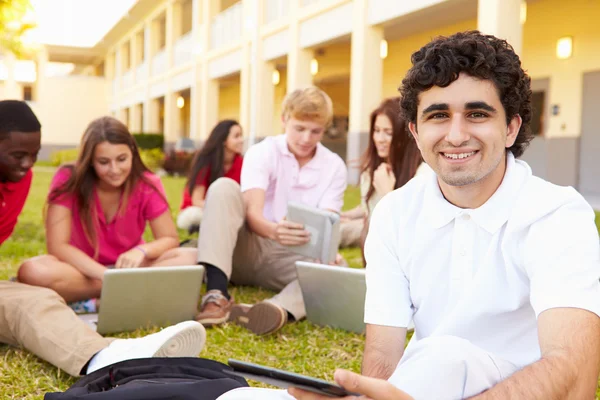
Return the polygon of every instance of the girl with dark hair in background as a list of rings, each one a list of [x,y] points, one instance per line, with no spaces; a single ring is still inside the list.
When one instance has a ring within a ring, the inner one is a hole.
[[[410,136],[405,122],[400,116],[399,97],[384,100],[377,109],[372,112],[370,118],[370,132],[368,147],[361,161],[361,175],[360,180],[361,204],[355,208],[341,213],[341,240],[340,247],[353,247],[362,246],[363,239],[366,235],[368,217],[379,200],[388,193],[404,185],[425,167],[415,141]]]
[[[208,139],[202,148],[196,154],[192,163],[185,188],[183,193],[182,202],[177,220],[177,227],[193,232],[197,231],[202,218],[206,193],[210,185],[219,178],[226,177],[240,183],[241,170],[243,162],[242,154],[244,141],[241,127],[237,121],[228,119],[220,122],[214,127]]]
[[[19,268],[18,281],[32,285],[46,287],[54,290],[68,302],[93,299],[84,303],[85,311],[94,311],[94,299],[100,296],[104,273],[107,267],[126,268],[185,265],[195,264],[195,250],[178,248],[179,240],[162,184],[159,178],[148,170],[141,160],[135,140],[123,123],[111,117],[102,117],[91,122],[83,135],[78,158],[75,164],[61,167],[55,175],[51,184],[45,221],[48,254],[27,260]],[[141,238],[148,222],[155,240],[147,243]]]

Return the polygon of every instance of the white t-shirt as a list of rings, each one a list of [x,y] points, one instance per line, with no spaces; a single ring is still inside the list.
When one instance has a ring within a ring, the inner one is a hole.
[[[533,363],[541,357],[537,333],[537,316],[547,309],[561,307],[585,309],[600,315],[600,250],[594,212],[579,193],[569,187],[560,187],[533,176],[526,162],[518,161],[509,153],[507,157],[507,170],[501,186],[487,202],[477,209],[461,209],[446,201],[441,192],[435,174],[424,174],[384,197],[374,210],[365,247],[367,291],[365,309],[365,323],[406,328],[414,318],[415,330],[412,343],[431,336],[450,335],[468,340],[479,347],[520,367]]]

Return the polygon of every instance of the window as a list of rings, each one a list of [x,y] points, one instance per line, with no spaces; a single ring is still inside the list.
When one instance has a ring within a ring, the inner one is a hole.
[[[545,103],[545,91],[534,91],[532,94],[532,116],[531,127],[532,133],[536,136],[542,136],[544,131],[544,125]]]
[[[33,101],[33,89],[31,85],[24,85],[23,88],[23,100],[26,101]]]

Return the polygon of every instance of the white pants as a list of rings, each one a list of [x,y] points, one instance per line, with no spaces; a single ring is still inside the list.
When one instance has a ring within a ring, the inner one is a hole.
[[[410,395],[416,400],[458,400],[474,396],[488,389],[516,372],[519,368],[509,362],[499,359],[463,339],[450,336],[424,338],[408,348],[397,368],[389,380],[394,385]],[[222,400],[262,399],[267,400],[287,400],[294,399],[284,390],[279,390],[256,388],[240,388],[226,393],[217,399]]]
[[[190,206],[180,211],[177,217],[177,226],[181,229],[189,230],[190,227],[194,225],[200,225],[202,219],[203,213],[203,209],[200,207],[194,206]]]

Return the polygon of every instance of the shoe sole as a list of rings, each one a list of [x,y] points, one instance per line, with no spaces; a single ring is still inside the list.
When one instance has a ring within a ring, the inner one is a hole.
[[[206,332],[203,326],[193,321],[187,321],[180,324],[185,326],[180,327],[178,331],[174,332],[172,336],[166,340],[154,354],[153,357],[197,357],[204,347],[206,340]]]
[[[228,321],[230,317],[231,312],[227,312],[229,313],[224,314],[224,316],[216,318],[217,317],[209,318],[199,319],[196,321],[206,327],[209,327],[222,324]]]
[[[255,304],[247,313],[240,307],[233,307],[231,314],[230,321],[235,323],[249,330],[257,335],[264,335],[275,332],[283,327],[287,319],[287,312],[281,308],[273,304],[266,302]]]

